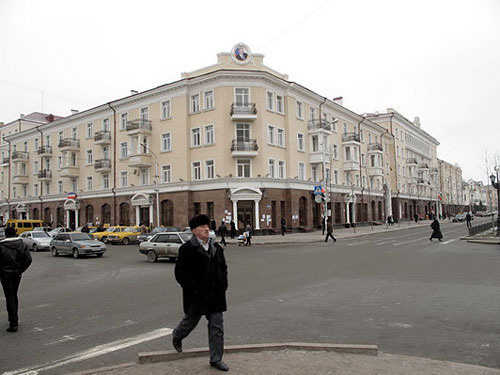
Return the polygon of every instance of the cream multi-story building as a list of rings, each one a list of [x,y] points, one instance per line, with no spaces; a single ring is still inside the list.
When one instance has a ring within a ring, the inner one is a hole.
[[[438,186],[436,148],[439,142],[395,111],[382,115],[361,116],[344,107],[340,99],[329,100],[263,64],[263,55],[252,53],[247,45],[237,44],[230,53],[219,53],[217,64],[189,73],[183,73],[180,80],[116,100],[6,136],[2,148],[11,159],[1,165],[3,174],[0,213],[3,219],[14,217],[41,218],[47,223],[77,226],[86,223],[134,224],[149,223],[184,227],[193,214],[203,212],[218,220],[234,221],[239,228],[249,222],[255,229],[266,230],[278,227],[283,216],[291,228],[319,227],[323,213],[329,215],[335,224],[351,224],[368,221],[381,221],[395,209],[395,218],[411,218],[414,212],[425,214],[435,209]],[[314,192],[320,184],[326,191],[325,203],[316,201]]]
[[[482,181],[477,181],[470,179],[463,183],[463,188],[464,206],[465,210],[474,213],[487,210],[487,191]]]
[[[385,160],[385,168],[390,171],[390,180],[388,186],[390,186],[393,216],[397,219],[412,218],[417,214],[422,217],[432,214],[439,214],[438,196],[439,192],[439,171],[437,157],[437,147],[440,143],[421,128],[420,121],[418,117],[412,122],[390,107],[385,113],[366,114],[366,117],[386,129],[392,140],[383,146],[388,151]]]
[[[443,160],[438,159],[440,174],[441,198],[440,200],[442,207],[442,211],[447,217],[463,212],[464,208],[462,169],[456,164],[454,165]]]

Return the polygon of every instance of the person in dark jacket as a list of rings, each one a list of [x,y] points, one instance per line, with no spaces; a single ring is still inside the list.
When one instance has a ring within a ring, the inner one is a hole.
[[[336,243],[336,239],[333,235],[333,226],[330,219],[328,219],[326,229],[327,230],[327,234],[325,238],[325,242],[327,242],[330,236]]]
[[[214,231],[218,230],[217,229],[217,227],[216,222],[214,218],[211,218],[210,223],[210,229]]]
[[[16,332],[18,329],[18,291],[21,280],[22,274],[31,265],[32,259],[28,248],[21,239],[16,238],[16,229],[8,226],[5,230],[6,239],[0,241],[0,278],[5,297],[9,323],[8,332]]]
[[[440,227],[439,221],[435,218],[431,225],[430,225],[433,231],[430,238],[430,240],[431,242],[433,238],[436,238],[440,240],[438,241],[442,241],[443,237]]]
[[[285,218],[282,217],[281,220],[281,235],[283,236],[285,235],[286,227],[286,222]]]
[[[221,239],[220,243],[224,245],[224,246],[228,246],[227,245],[225,238],[227,235],[227,229],[224,220],[222,220],[221,224],[218,229],[218,233],[220,237],[221,235]]]
[[[234,221],[232,220],[231,219],[230,225],[230,229],[231,239],[234,239],[236,234],[236,226]]]
[[[84,233],[89,233],[89,228],[88,224],[86,224],[82,227],[81,232]]]
[[[202,214],[194,217],[190,220],[189,225],[193,233],[191,239],[180,247],[179,254],[175,267],[175,278],[182,288],[183,292],[183,303],[184,317],[173,332],[173,345],[176,351],[182,352],[182,342],[196,326],[203,314],[208,321],[210,365],[221,371],[228,371],[228,367],[222,360],[224,345],[223,312],[227,310],[226,297],[226,291],[228,286],[227,267],[223,248],[217,243],[209,240],[209,227],[210,221],[208,216]]]
[[[468,229],[472,227],[471,220],[472,222],[472,216],[469,211],[466,215],[465,219],[466,221],[467,227]]]

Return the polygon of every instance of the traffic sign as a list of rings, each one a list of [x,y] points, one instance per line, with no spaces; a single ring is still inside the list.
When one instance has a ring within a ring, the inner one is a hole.
[[[321,185],[316,185],[318,186],[314,186],[314,190],[313,194],[316,195],[323,193],[324,193],[324,190]]]
[[[318,195],[315,196],[315,202],[317,203],[321,203],[323,199],[323,198],[322,196],[318,194]]]

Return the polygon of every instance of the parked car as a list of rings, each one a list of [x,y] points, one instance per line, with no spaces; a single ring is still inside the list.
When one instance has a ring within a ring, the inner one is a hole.
[[[140,242],[139,248],[139,252],[146,255],[148,262],[155,262],[160,258],[167,258],[170,260],[177,258],[179,249],[182,244],[190,240],[193,234],[189,232],[162,232],[156,234],[148,241]]]
[[[465,215],[463,214],[458,214],[453,217],[452,222],[464,222],[465,220]]]
[[[92,238],[99,241],[106,243],[108,242],[108,236],[112,233],[116,233],[121,232],[126,228],[128,228],[125,226],[111,226],[113,227],[109,227],[103,232],[95,232],[91,234]]]
[[[72,232],[71,228],[63,227],[60,227],[53,229],[47,233],[52,237],[56,237],[55,236],[60,233]]]
[[[215,240],[216,238],[216,236],[215,231],[214,231],[210,229],[209,232],[209,238]],[[184,232],[188,233],[192,233],[191,228],[189,227],[185,227],[184,230]]]
[[[37,252],[39,250],[45,250],[50,251],[50,244],[53,238],[45,231],[30,231],[23,233],[19,236],[31,251]]]
[[[41,227],[37,227],[33,228],[33,231],[40,231],[49,232],[54,229],[52,228],[47,226],[43,226]]]
[[[53,238],[50,245],[50,249],[52,256],[56,257],[60,254],[71,254],[74,258],[78,258],[82,255],[95,255],[100,258],[106,250],[106,245],[99,241],[92,239],[87,233],[73,232],[68,233],[59,233]]]
[[[114,244],[121,243],[127,245],[133,242],[138,242],[138,237],[141,233],[141,226],[132,226],[126,228],[120,232],[114,232],[107,237],[107,241]]]
[[[151,232],[144,234],[139,235],[138,237],[138,241],[140,242],[147,241],[152,238],[155,234],[163,232],[180,232],[181,230],[180,228],[171,226],[162,226],[158,227],[155,227]]]

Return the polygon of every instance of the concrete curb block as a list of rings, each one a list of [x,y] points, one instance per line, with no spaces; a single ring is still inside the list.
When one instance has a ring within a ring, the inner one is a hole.
[[[86,370],[78,372],[76,372],[68,374],[69,375],[89,375],[103,373],[111,371],[118,369],[122,369],[137,366],[137,363],[133,362],[128,362],[130,363],[126,363],[118,365],[114,365],[95,369],[90,370]]]
[[[378,356],[378,345],[344,344],[305,343],[269,343],[267,344],[239,345],[227,346],[223,349],[225,353],[257,352],[266,351],[277,351],[289,349],[307,351],[327,351],[343,353],[372,355]],[[208,348],[185,349],[182,353],[178,353],[174,350],[168,351],[146,352],[138,354],[138,364],[144,364],[182,359],[208,355]]]

